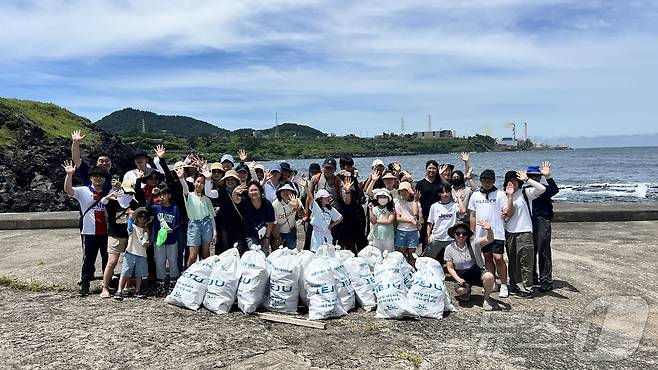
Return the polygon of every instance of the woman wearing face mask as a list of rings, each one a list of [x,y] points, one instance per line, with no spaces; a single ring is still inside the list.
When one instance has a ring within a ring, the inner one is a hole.
[[[213,189],[212,184],[208,181],[205,186],[205,193],[211,200],[215,199],[216,204],[218,204],[219,212],[217,213],[218,225],[219,242],[215,247],[215,254],[219,254],[231,248],[237,243],[241,254],[246,250],[245,236],[242,217],[231,198],[232,193],[240,184],[239,174],[234,170],[228,170],[222,178],[223,186]],[[210,175],[206,170],[203,175]],[[245,193],[243,197],[247,197]]]
[[[119,259],[120,254],[124,252],[127,246],[128,238],[127,226],[130,209],[134,210],[139,208],[139,204],[134,198],[134,191],[132,183],[124,179],[121,190],[112,192],[100,200],[104,204],[108,214],[108,261],[103,274],[103,280],[102,291],[100,295],[101,298],[110,298],[109,286]]]
[[[461,199],[461,191],[457,191],[457,203],[452,199],[452,187],[448,184],[444,184],[440,187],[439,196],[439,201],[433,204],[430,209],[427,221],[427,238],[429,242],[428,246],[423,252],[423,256],[433,258],[439,261],[443,265],[445,262],[443,258],[445,248],[455,240],[447,233],[448,229],[454,225],[459,217],[466,213],[466,209],[464,204]]]
[[[324,189],[319,189],[314,196],[315,200],[312,204],[312,209],[310,223],[313,227],[310,246],[311,252],[316,252],[324,243],[333,244],[333,238],[331,233],[331,229],[340,223],[343,219],[341,214],[335,208],[331,206],[331,195]],[[305,186],[308,198],[313,198],[312,194],[309,186]]]
[[[472,170],[469,169],[465,176],[461,170],[456,170],[452,172],[450,181],[452,186],[452,197],[456,200],[458,191],[461,191],[461,200],[463,204],[467,205],[470,199],[472,192],[477,189],[477,185],[475,183],[471,178],[471,174]],[[467,211],[460,219],[460,221],[468,223],[470,219]]]
[[[389,191],[385,189],[379,189],[375,194],[375,200],[369,204],[369,219],[372,224],[372,233],[374,246],[381,250],[382,252],[387,251],[392,253],[395,249],[395,234],[394,223],[396,218],[396,214],[394,208],[393,199]]]
[[[270,242],[274,225],[276,221],[273,206],[264,196],[263,188],[258,181],[253,180],[246,185],[240,185],[233,191],[232,198],[242,216],[243,224],[247,246],[260,245],[263,251],[267,256],[270,252]],[[241,195],[247,193],[247,198],[243,199]]]

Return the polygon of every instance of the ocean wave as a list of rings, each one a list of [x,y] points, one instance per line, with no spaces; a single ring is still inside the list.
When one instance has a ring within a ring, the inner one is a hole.
[[[560,191],[553,199],[559,201],[599,201],[603,200],[626,201],[658,200],[658,184],[652,183],[593,183],[584,185],[574,184],[564,185],[560,187]]]

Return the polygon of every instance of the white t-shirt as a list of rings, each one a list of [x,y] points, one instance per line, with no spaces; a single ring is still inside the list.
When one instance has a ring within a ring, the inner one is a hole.
[[[276,221],[279,226],[279,231],[282,233],[289,233],[291,229],[295,227],[296,223],[296,215],[297,211],[290,205],[286,203],[282,202],[277,199],[272,204],[274,210],[275,216]]]
[[[312,201],[312,210],[310,222],[313,226],[313,230],[311,240],[310,250],[314,252],[324,243],[325,239],[328,244],[332,244],[333,240],[329,226],[333,222],[340,220],[342,216],[336,209],[335,207],[331,207],[331,209],[321,208],[316,201]]]
[[[480,191],[473,192],[469,201],[468,210],[476,212],[475,213],[476,220],[485,220],[490,223],[493,229],[495,240],[505,240],[505,227],[504,220],[502,216],[502,210],[505,208],[507,200],[506,194],[503,191],[497,190],[495,192],[489,193],[487,198],[485,194]],[[478,224],[475,231],[475,238],[486,237],[487,231],[482,229]]]
[[[264,189],[264,194],[266,199],[273,203],[273,202],[277,200],[276,191],[277,187],[275,187],[271,180],[268,180],[263,187]]]
[[[73,188],[74,192],[73,198],[79,202],[81,212],[89,211],[84,215],[83,222],[83,226],[81,234],[86,235],[108,235],[108,229],[107,212],[104,204],[98,199],[102,198],[99,192],[92,191],[89,187],[83,186]],[[89,209],[97,200],[99,200],[93,208]]]
[[[417,219],[412,214],[413,206],[413,202],[398,199],[394,201],[395,211],[398,218],[403,218],[409,220]],[[410,223],[404,222],[397,222],[397,230],[406,231],[417,231],[417,226]]]
[[[126,251],[134,255],[146,257],[146,245],[149,239],[148,234],[144,229],[134,224],[132,231],[129,231],[128,242],[126,249]]]
[[[508,219],[506,223],[506,230],[513,233],[532,232],[532,222],[529,207],[533,203],[527,204],[523,195],[524,190],[530,202],[535,199],[546,190],[545,189],[542,184],[543,189],[530,187],[516,191],[512,196],[513,202],[513,212]]]
[[[432,232],[429,238],[429,242],[436,241],[447,241],[454,240],[448,235],[447,230],[455,224],[457,219],[457,214],[459,211],[459,205],[452,201],[450,203],[444,204],[440,202],[433,203],[430,209],[427,222],[432,224]]]
[[[482,256],[480,241],[480,238],[476,238],[471,241],[471,247],[473,251],[473,255],[475,256],[475,261],[474,261],[468,248],[465,244],[463,248],[459,248],[455,242],[447,246],[444,253],[444,260],[452,262],[454,265],[456,270],[464,270],[468,269],[475,264],[484,269],[484,260]]]

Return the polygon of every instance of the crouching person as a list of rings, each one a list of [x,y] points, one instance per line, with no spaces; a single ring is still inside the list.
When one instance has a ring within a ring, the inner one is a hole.
[[[484,221],[478,221],[478,225],[484,230],[488,230],[486,237],[476,238],[471,241],[473,233],[468,225],[462,222],[458,222],[448,230],[448,234],[456,240],[453,243],[446,247],[444,257],[448,272],[457,284],[456,287],[457,299],[463,301],[468,301],[470,297],[472,285],[482,286],[484,289],[484,300],[482,308],[486,311],[493,310],[495,303],[490,299],[490,295],[493,289],[494,283],[494,275],[484,269],[484,261],[482,256],[481,247],[489,244],[494,241],[494,234],[491,228],[491,225]]]
[[[119,282],[119,286],[114,298],[118,300],[123,300],[123,290],[128,279],[135,278],[135,298],[145,298],[145,295],[141,292],[142,279],[148,277],[148,267],[146,255],[146,248],[150,243],[148,228],[148,224],[151,220],[148,212],[143,206],[134,211],[128,220],[127,228],[128,230],[128,244],[124,256],[122,271]]]
[[[158,187],[153,189],[153,194],[149,199],[147,203],[147,208],[150,214],[154,216],[155,220],[152,224],[152,241],[155,246],[155,253],[156,273],[157,281],[156,294],[164,294],[168,288],[170,283],[178,278],[179,274],[177,258],[178,252],[178,238],[176,233],[181,224],[181,217],[178,209],[176,205],[172,204],[170,189],[166,183],[161,183]],[[153,204],[153,195],[158,195],[158,204]],[[166,280],[167,270],[167,266],[169,266],[169,281]],[[166,239],[162,240],[160,233],[166,233]]]

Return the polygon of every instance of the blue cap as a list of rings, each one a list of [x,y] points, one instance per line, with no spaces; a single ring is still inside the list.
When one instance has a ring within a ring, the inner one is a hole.
[[[230,161],[233,165],[235,162],[233,156],[229,154],[224,154],[226,155],[223,155],[220,161],[220,163],[222,163],[226,161]]]
[[[529,166],[526,171],[528,175],[542,175],[541,171],[539,166]]]
[[[272,164],[274,165],[270,166],[269,171],[272,172],[274,171],[281,172],[281,166],[278,164]]]

